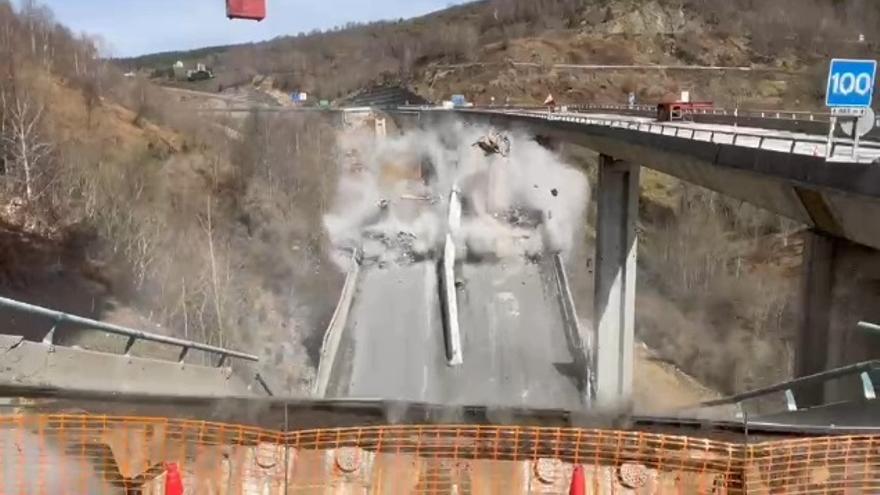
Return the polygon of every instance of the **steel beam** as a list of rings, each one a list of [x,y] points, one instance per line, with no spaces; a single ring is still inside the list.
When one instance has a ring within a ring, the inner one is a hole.
[[[614,159],[606,155],[599,155],[598,216],[596,251],[595,301],[594,316],[596,379],[596,400],[599,407],[629,407],[632,396],[636,267],[637,247],[636,223],[638,214],[639,180],[639,166]]]

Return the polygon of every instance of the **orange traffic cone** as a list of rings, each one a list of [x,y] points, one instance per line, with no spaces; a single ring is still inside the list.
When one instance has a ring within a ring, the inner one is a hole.
[[[182,479],[178,464],[176,463],[165,463],[166,470],[165,495],[183,495],[184,491]]]
[[[584,469],[582,465],[579,465],[574,468],[569,494],[570,495],[586,495],[586,490]]]

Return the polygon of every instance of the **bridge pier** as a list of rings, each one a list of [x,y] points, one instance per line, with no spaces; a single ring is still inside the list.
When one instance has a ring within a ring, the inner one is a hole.
[[[599,155],[598,208],[595,279],[594,338],[596,373],[596,402],[599,407],[629,407],[631,401],[633,374],[634,331],[637,244],[636,225],[638,214],[639,182],[639,165],[617,160],[607,155]]]
[[[880,336],[857,328],[857,322],[864,321],[880,322],[880,253],[873,249],[836,237],[816,231],[809,231],[805,240],[803,266],[802,319],[796,341],[795,358],[795,376],[804,376],[862,361],[880,358]],[[850,399],[861,392],[861,385],[855,380],[846,381],[837,380],[804,392],[797,402],[806,405],[816,405],[825,402]]]

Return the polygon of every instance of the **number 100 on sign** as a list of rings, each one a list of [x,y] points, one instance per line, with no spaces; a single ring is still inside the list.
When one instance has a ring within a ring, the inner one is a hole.
[[[826,102],[828,107],[871,107],[877,64],[875,60],[862,60],[832,59],[830,66]]]

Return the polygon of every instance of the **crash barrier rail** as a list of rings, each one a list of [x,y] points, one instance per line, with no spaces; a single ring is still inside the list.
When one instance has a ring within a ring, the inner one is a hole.
[[[582,331],[564,262],[561,252],[553,254],[553,264],[557,285],[557,292],[563,316],[568,344],[573,355],[578,379],[581,383],[582,401],[586,404],[591,404],[595,396],[595,378],[593,372],[593,346],[589,334]]]
[[[874,332],[880,335],[880,325],[869,322],[861,321],[857,323],[857,328],[867,331]]]
[[[712,116],[748,119],[760,119],[777,122],[829,124],[831,115],[827,112],[747,109],[732,108],[708,108],[688,110],[687,115],[692,116]],[[564,104],[556,107],[574,113],[616,112],[647,117],[657,117],[657,105],[637,104],[633,105],[619,104]],[[523,106],[519,105],[511,106],[497,104],[492,106],[480,105],[471,108],[476,109],[496,110],[500,109],[523,110],[547,110],[546,106],[533,105]],[[880,117],[878,115],[875,126],[880,127]],[[437,108],[429,106],[421,106],[422,109]]]
[[[777,110],[710,108],[712,109],[701,108],[688,110],[687,114],[766,119],[771,120],[780,120],[814,122],[821,122],[826,123],[830,122],[831,113],[824,112]],[[559,104],[556,109],[566,109],[570,112],[625,112],[637,114],[647,117],[655,117],[657,113],[657,105],[636,104],[632,105],[624,104],[576,104]],[[508,108],[512,110],[547,110],[547,106],[535,105],[523,105],[508,106],[497,104],[493,106],[479,105],[470,108],[477,109],[495,110]],[[437,108],[425,105],[418,108],[424,109]]]
[[[574,114],[541,112],[470,110],[461,110],[461,112],[505,116],[513,116],[555,122],[566,122],[623,129],[720,144],[748,147],[772,151],[792,153],[820,157],[825,157],[828,145],[827,139],[819,136],[795,136],[777,135],[737,130],[733,131],[686,127],[680,125],[655,122],[645,122]],[[835,139],[832,143],[831,158],[851,158],[852,143],[839,143]],[[860,144],[861,151],[873,151],[874,155],[857,157],[862,160],[870,160],[880,156],[880,143],[863,140]]]
[[[818,122],[830,122],[831,114],[826,112],[794,111],[759,110],[714,108],[712,109],[695,109],[688,112],[699,115],[712,115],[751,118],[786,120],[813,121]]]
[[[0,297],[0,308],[7,308],[20,312],[44,317],[55,322],[44,337],[43,344],[54,345],[57,332],[65,326],[77,327],[87,330],[98,330],[128,338],[124,350],[124,355],[129,355],[137,341],[146,341],[169,345],[181,348],[177,360],[182,363],[191,349],[219,356],[217,367],[223,367],[229,358],[235,358],[250,361],[259,361],[258,356],[201,343],[143,331],[99,321],[26,303],[12,299]]]
[[[865,400],[876,400],[876,391],[873,374],[880,372],[880,360],[872,360],[842,367],[835,369],[799,378],[771,386],[720,399],[702,402],[700,407],[715,407],[729,405],[736,405],[742,409],[747,402],[780,394],[784,394],[786,410],[790,412],[798,411],[800,407],[797,398],[796,392],[823,385],[832,380],[857,378],[861,386],[861,397]]]
[[[830,122],[831,114],[826,112],[767,110],[712,108],[688,109],[687,114],[702,115],[709,115],[750,118],[820,122]],[[640,112],[647,116],[655,116],[657,112],[657,105],[621,105],[587,104],[585,105],[568,105],[567,108],[571,111],[633,111]]]
[[[343,287],[335,310],[323,338],[319,363],[313,393],[317,397],[322,397],[326,395],[330,380],[330,376],[335,363],[344,330],[348,323],[348,318],[356,291],[362,260],[362,253],[358,248],[351,251],[349,267]]]
[[[576,104],[572,105],[562,105],[570,111],[576,112],[593,111],[629,111],[640,112],[649,115],[656,115],[657,111],[657,105],[642,105],[644,104],[628,105],[600,104]]]
[[[515,426],[380,426],[321,429],[281,432],[240,425],[163,418],[46,414],[13,414],[0,417],[0,489],[1,493],[104,494],[143,493],[285,494],[289,493],[472,494],[568,493],[575,467],[581,465],[587,493],[683,493],[694,494],[787,493],[877,493],[880,489],[880,436],[835,436],[741,443],[635,431]]]

